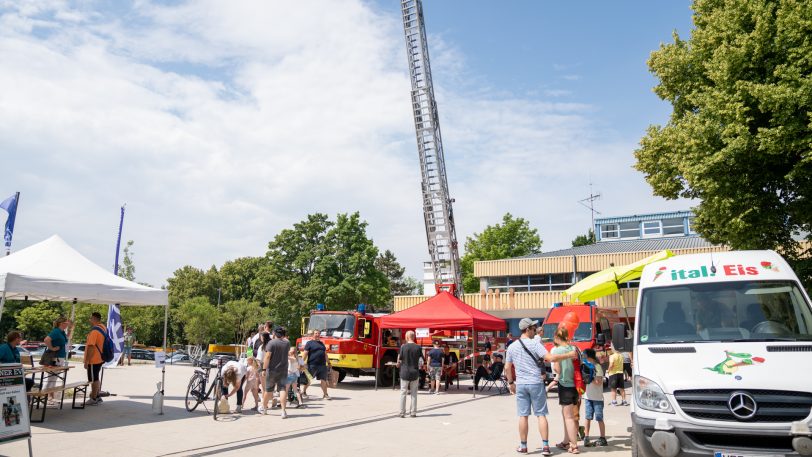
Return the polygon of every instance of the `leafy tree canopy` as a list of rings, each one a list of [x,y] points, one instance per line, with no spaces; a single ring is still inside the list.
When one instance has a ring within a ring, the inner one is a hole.
[[[577,236],[572,242],[572,247],[577,247],[589,245],[594,244],[596,241],[595,233],[591,228],[587,234]]]
[[[809,240],[812,229],[812,56],[812,2],[796,0],[770,1],[766,0],[695,0],[693,4],[695,29],[688,40],[674,34],[674,43],[665,44],[651,54],[648,67],[659,80],[654,92],[674,107],[667,125],[650,126],[636,153],[636,168],[644,173],[655,194],[669,199],[684,198],[697,199],[695,229],[711,242],[727,244],[735,249],[783,248],[791,256],[799,253],[799,237]]]
[[[461,260],[461,267],[463,278],[463,286],[466,293],[474,293],[479,292],[479,279],[474,276],[474,261],[493,260],[524,256],[540,252],[542,243],[537,230],[531,227],[528,221],[522,218],[514,218],[509,212],[503,216],[501,224],[489,225],[481,233],[477,233],[466,239],[465,248],[465,253]]]

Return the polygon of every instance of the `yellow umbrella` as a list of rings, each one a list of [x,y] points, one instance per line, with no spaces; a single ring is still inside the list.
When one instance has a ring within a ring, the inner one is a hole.
[[[633,263],[622,266],[614,266],[593,274],[575,284],[562,293],[569,296],[571,300],[583,302],[589,301],[618,292],[620,284],[640,278],[644,267],[649,264],[664,260],[675,255],[669,250],[665,250],[658,253]]]

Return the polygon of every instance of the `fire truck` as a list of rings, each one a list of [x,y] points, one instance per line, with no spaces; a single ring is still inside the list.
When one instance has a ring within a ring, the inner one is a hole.
[[[312,311],[309,317],[303,318],[302,337],[297,340],[297,346],[300,351],[311,338],[313,330],[319,330],[321,339],[327,350],[327,356],[330,364],[339,374],[339,383],[348,375],[355,377],[366,376],[378,376],[378,384],[384,386],[392,386],[394,370],[385,364],[392,362],[396,362],[400,343],[399,330],[381,329],[379,320],[387,314],[379,313],[366,313],[363,305],[359,305],[358,309],[351,311],[328,311],[321,309]],[[380,350],[375,349],[381,344]]]

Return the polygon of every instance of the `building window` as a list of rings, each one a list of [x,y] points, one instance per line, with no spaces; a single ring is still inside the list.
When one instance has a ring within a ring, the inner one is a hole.
[[[619,231],[620,238],[640,238],[641,234],[640,231],[640,222],[625,222],[620,224]]]
[[[690,235],[696,234],[693,227],[694,223],[694,217],[689,217],[687,220],[687,226],[688,224],[687,230],[688,234],[692,234]]]
[[[685,234],[684,219],[682,218],[671,218],[667,219],[662,219],[662,233],[664,236],[683,235]]]
[[[601,239],[610,239],[619,237],[618,230],[618,224],[602,224],[601,227]]]
[[[642,222],[643,237],[658,237],[662,235],[662,230],[661,221],[657,220],[653,221],[646,221]]]

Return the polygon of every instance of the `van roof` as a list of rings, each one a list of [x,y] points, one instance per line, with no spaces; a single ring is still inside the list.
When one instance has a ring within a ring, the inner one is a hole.
[[[755,280],[797,280],[795,274],[783,258],[774,251],[763,250],[761,251],[733,251],[718,253],[693,254],[676,256],[646,266],[642,272],[640,287],[642,288],[694,283]]]

